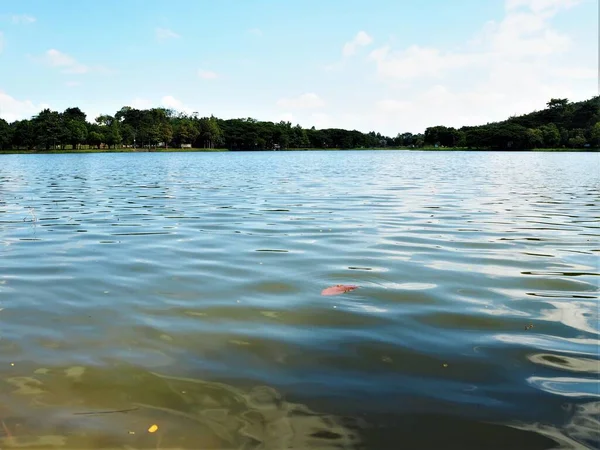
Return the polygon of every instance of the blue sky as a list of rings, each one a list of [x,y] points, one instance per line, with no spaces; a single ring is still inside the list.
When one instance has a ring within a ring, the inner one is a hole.
[[[162,106],[219,117],[252,117],[262,120],[286,120],[306,126],[375,130],[392,136],[404,131],[419,132],[429,125],[459,126],[482,123],[541,108],[550,97],[566,97],[577,101],[598,94],[598,0],[362,0],[103,0],[0,0],[0,116],[10,121],[32,116],[44,107],[60,110],[78,105],[92,118],[103,113],[112,114],[122,106],[147,107]]]

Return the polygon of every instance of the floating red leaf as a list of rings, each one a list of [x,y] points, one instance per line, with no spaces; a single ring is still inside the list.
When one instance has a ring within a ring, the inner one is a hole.
[[[325,289],[321,292],[321,295],[326,296],[330,296],[343,294],[354,290],[358,288],[358,286],[354,285],[343,285],[339,284],[341,285],[337,285],[329,287]]]

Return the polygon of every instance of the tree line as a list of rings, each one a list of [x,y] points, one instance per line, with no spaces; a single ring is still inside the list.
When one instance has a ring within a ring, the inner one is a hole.
[[[284,121],[276,123],[257,120],[250,118],[224,120],[213,117],[200,117],[196,114],[187,114],[164,108],[141,110],[126,106],[122,108],[113,115],[102,115],[88,123],[86,114],[78,107],[68,108],[62,112],[45,109],[31,119],[16,121],[10,124],[0,118],[0,149],[26,149],[35,150],[133,147],[137,148],[174,147],[213,148],[227,148],[233,150],[250,150],[304,148],[366,148],[393,145],[393,140],[378,133],[367,133],[338,129],[318,130],[314,128],[308,129]],[[406,132],[402,141],[408,144],[422,145],[422,136],[414,136]]]
[[[546,109],[519,116],[512,117],[504,121],[478,126],[457,128],[438,126],[427,128],[425,132],[424,141],[426,145],[434,145],[446,147],[459,147],[502,150],[548,148],[600,148],[600,96],[581,102],[571,102],[567,99],[551,99],[547,104]]]
[[[490,149],[581,148],[600,147],[600,96],[586,101],[573,103],[565,99],[551,99],[544,110],[510,118],[504,121],[479,126],[456,128],[441,126],[428,127],[423,134],[399,133],[394,137],[385,136],[375,132],[364,133],[356,130],[306,128],[283,121],[277,123],[247,118],[226,120],[213,117],[199,117],[198,113],[188,114],[164,108],[138,109],[127,106],[123,107],[113,115],[101,115],[91,122],[79,107],[71,107],[62,112],[45,109],[32,118],[8,123],[0,118],[0,150],[43,150],[95,148],[152,148],[161,147],[226,148],[232,150],[299,149],[317,148],[322,149],[335,148],[340,149],[393,147],[401,148],[428,147]]]

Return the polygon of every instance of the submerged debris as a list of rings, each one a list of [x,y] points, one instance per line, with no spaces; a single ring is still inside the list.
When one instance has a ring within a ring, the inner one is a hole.
[[[332,286],[323,290],[320,295],[326,296],[330,296],[342,294],[353,291],[354,290],[358,288],[358,286],[354,285],[344,285],[340,284],[338,285]]]

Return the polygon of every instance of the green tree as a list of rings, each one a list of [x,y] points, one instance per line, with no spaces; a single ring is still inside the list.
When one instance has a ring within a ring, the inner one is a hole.
[[[114,117],[109,115],[101,115],[95,119],[96,123],[97,123],[99,128],[95,129],[102,137],[102,142],[106,144],[109,148],[113,147],[115,148],[122,142],[122,138],[120,130],[121,126],[121,122]]]
[[[32,149],[35,147],[35,128],[34,124],[32,120],[22,120],[11,123],[12,135],[12,146],[17,148],[21,148]]]
[[[78,149],[80,144],[84,143],[87,138],[87,128],[86,123],[71,119],[67,119],[65,126],[67,137],[67,141],[71,143],[73,149]]]
[[[0,118],[0,150],[4,150],[10,146],[12,141],[12,130],[9,124],[4,119]]]
[[[284,148],[370,148],[384,146],[417,146],[437,144],[449,147],[463,146],[486,149],[523,149],[542,146],[553,147],[565,146],[580,147],[588,144],[600,146],[600,96],[585,101],[571,103],[566,99],[551,99],[544,110],[509,118],[505,121],[457,129],[440,125],[427,128],[424,134],[398,133],[394,139],[374,131],[363,133],[357,130],[305,128],[286,122],[259,121],[253,118],[219,119],[212,116],[200,118],[197,113],[189,115],[162,108],[139,110],[125,105],[113,115],[101,115],[92,123],[87,122],[86,114],[77,107],[68,108],[62,113],[45,109],[30,120],[17,121],[10,124],[0,121],[0,148],[50,148],[71,144],[75,150],[83,141],[99,147],[103,142],[112,147],[123,143],[152,147],[163,141],[167,145],[192,144],[201,147],[213,148],[222,145],[234,150],[272,149],[277,144]]]
[[[148,112],[140,110],[128,106],[124,106],[116,113],[114,117],[120,124],[123,135],[123,141],[129,145],[139,146],[139,144],[143,144],[147,134],[144,123],[144,117]]]
[[[179,121],[176,126],[174,134],[175,138],[179,145],[184,144],[192,144],[195,140],[199,133],[198,129],[190,119],[185,118]]]
[[[84,123],[86,123],[86,115],[80,108],[76,107],[70,107],[72,108],[67,108],[63,113],[63,117],[66,119],[73,120]]]
[[[457,148],[458,147],[466,147],[466,135],[465,131],[461,130],[457,130],[456,135],[456,140],[455,140]]]
[[[120,127],[118,122],[114,122],[109,126],[102,127],[102,134],[104,143],[110,148],[111,146],[115,148],[122,142],[122,137],[120,131]]]
[[[585,137],[585,130],[581,129],[575,129],[570,132],[570,137],[568,141],[568,143],[569,147],[574,148],[580,148],[584,146],[587,142],[586,138]]]
[[[540,129],[542,133],[544,146],[551,148],[556,147],[560,145],[561,137],[558,127],[553,123],[541,126]]]
[[[95,121],[98,125],[105,126],[111,126],[116,120],[113,116],[107,115],[101,115],[97,117],[96,117]]]
[[[131,115],[134,110],[135,109],[129,106],[123,106],[115,115],[115,119],[119,121],[119,122],[123,122],[125,120],[130,120],[132,116]]]
[[[526,132],[526,148],[538,148],[542,146],[544,142],[542,130],[538,129],[529,128]]]
[[[89,144],[94,146],[100,149],[100,147],[103,142],[103,136],[100,132],[96,131],[91,131],[88,136],[88,140]]]
[[[166,110],[162,108],[153,108],[153,109],[141,111],[141,119],[137,132],[143,145],[150,147],[156,146],[161,139],[161,125],[168,121]]]
[[[307,131],[298,125],[294,128],[295,140],[296,148],[307,148],[310,146],[310,142],[307,133]]]
[[[564,109],[569,104],[569,100],[565,98],[565,99],[552,98],[551,100],[547,102],[547,104],[548,108],[553,109],[557,108],[560,109]]]
[[[127,124],[120,123],[120,129],[122,140],[122,142],[126,145],[133,145],[135,136],[135,131],[131,125]]]
[[[424,137],[424,143],[428,145],[440,145],[446,147],[455,147],[464,137],[464,133],[455,129],[456,128],[441,126],[437,126],[433,127],[430,127],[425,130]]]
[[[577,135],[570,138],[569,139],[568,143],[571,148],[579,148],[583,147],[586,143],[586,138],[582,135]]]
[[[64,135],[61,116],[58,112],[45,109],[33,118],[35,134],[35,140],[36,144],[48,150],[52,147],[55,148],[57,144],[60,144],[60,138]]]
[[[565,128],[561,128],[560,131],[560,143],[563,147],[564,146],[568,145],[568,142],[570,137],[569,130]]]
[[[590,136],[591,140],[591,144],[592,144],[596,147],[600,147],[600,121],[595,123],[591,129]]]
[[[492,147],[492,132],[491,127],[485,127],[475,127],[465,130],[465,143],[468,148],[477,149],[486,149]]]
[[[214,148],[216,143],[220,143],[222,135],[222,131],[216,119],[212,116],[209,118],[204,118],[200,119],[199,123],[200,127],[200,136],[203,142],[203,148]],[[248,122],[251,124],[256,124],[256,122]],[[257,139],[249,139],[252,141]],[[255,127],[249,127],[252,128],[257,128]]]
[[[81,143],[85,142],[87,135],[87,129],[86,114],[77,107],[71,107],[66,109],[61,115],[61,137],[60,139],[63,146],[67,143],[71,144],[73,149],[77,149]]]
[[[292,131],[290,122],[281,121],[275,125],[272,135],[273,144],[277,144],[283,149],[288,148],[290,143],[290,135]]]
[[[160,136],[165,148],[167,148],[169,143],[172,141],[173,137],[173,129],[170,123],[168,122],[164,122],[160,124]]]

